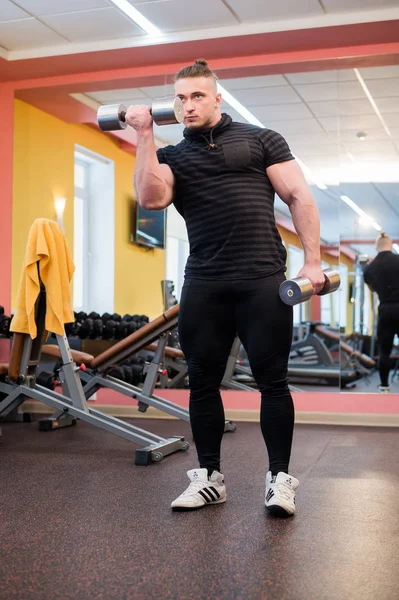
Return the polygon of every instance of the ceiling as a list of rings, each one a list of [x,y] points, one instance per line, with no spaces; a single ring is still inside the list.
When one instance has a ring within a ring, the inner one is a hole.
[[[220,80],[221,85],[252,112],[266,127],[280,132],[287,140],[294,154],[328,185],[327,191],[311,186],[322,217],[321,232],[323,240],[336,245],[339,240],[372,240],[371,244],[350,244],[361,253],[372,253],[377,232],[371,227],[366,227],[359,222],[359,215],[339,199],[339,195],[347,195],[391,236],[399,239],[399,65],[393,66],[359,69],[359,73],[375,101],[383,120],[379,119],[354,70],[312,72]],[[150,104],[154,98],[173,95],[173,85],[89,92],[85,95],[100,104]],[[182,139],[183,125],[154,126],[155,134],[164,144],[176,144]],[[283,201],[276,199],[276,210],[288,217],[290,213]],[[224,103],[224,109],[236,120],[246,122],[236,111]],[[366,137],[363,141],[357,137],[358,132],[366,133]]]
[[[218,29],[218,37],[250,25],[253,31],[271,31],[288,18],[292,29],[293,20],[318,23],[325,25],[349,22],[361,22],[366,11],[369,19],[388,20],[398,18],[399,5],[397,0],[299,0],[278,0],[201,0],[200,4],[195,0],[128,0],[130,4],[138,10],[167,36],[179,32]],[[105,41],[129,39],[130,43],[142,43],[148,36],[109,0],[0,0],[0,45],[8,52],[18,52],[43,48],[58,48],[62,52],[69,46],[69,51],[73,51],[73,45],[80,43],[90,44],[101,42],[97,49],[104,49]]]
[[[122,102],[151,104],[153,98],[173,94],[172,77],[175,68],[203,55],[220,76],[220,83],[268,128],[277,130],[285,136],[293,152],[328,188],[323,190],[311,185],[322,219],[322,238],[334,245],[340,236],[362,252],[374,248],[354,241],[374,240],[378,232],[360,224],[358,215],[338,198],[347,195],[393,237],[399,238],[399,12],[399,0],[227,0],[128,0],[163,33],[157,37],[148,36],[109,0],[0,0],[0,81],[14,81],[24,90],[19,97],[45,110],[52,110],[51,102],[43,97],[52,93],[57,103],[65,108],[69,101],[74,111],[78,105],[93,113],[99,105]],[[182,125],[154,127],[159,144],[177,143],[182,137]],[[381,66],[369,66],[384,44],[386,57]],[[52,89],[41,80],[58,77],[61,83]],[[245,120],[225,103],[222,108],[238,121]],[[286,205],[277,198],[276,209],[283,214],[289,215]],[[359,59],[347,47],[357,44]],[[112,77],[95,76],[107,68]],[[113,76],[119,67],[127,75]],[[356,136],[360,131],[367,134],[363,141]]]

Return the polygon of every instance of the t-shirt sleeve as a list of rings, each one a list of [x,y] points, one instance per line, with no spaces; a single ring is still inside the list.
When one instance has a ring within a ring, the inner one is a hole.
[[[292,160],[295,158],[291,152],[287,142],[282,135],[272,130],[263,129],[260,136],[260,141],[263,147],[264,155],[264,166],[267,168],[274,164]]]
[[[372,283],[372,273],[370,267],[370,265],[369,265],[364,269],[363,273],[363,277],[364,281],[367,285],[371,285]]]
[[[156,151],[156,152],[159,164],[169,164],[167,158],[166,152],[165,152],[164,148],[161,148]]]

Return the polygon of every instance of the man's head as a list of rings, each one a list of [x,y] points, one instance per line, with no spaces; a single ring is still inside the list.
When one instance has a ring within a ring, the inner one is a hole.
[[[376,248],[377,252],[388,251],[392,251],[392,241],[389,237],[385,232],[381,232],[376,241]]]
[[[175,75],[175,96],[181,98],[184,109],[184,123],[187,128],[193,129],[197,129],[205,127],[211,127],[217,124],[221,117],[220,107],[222,100],[221,95],[217,90],[217,77],[209,68],[205,60],[197,59],[194,64],[183,68]]]

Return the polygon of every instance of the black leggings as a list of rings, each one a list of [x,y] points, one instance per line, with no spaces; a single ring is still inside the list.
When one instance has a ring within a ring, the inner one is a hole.
[[[282,272],[259,279],[232,281],[185,280],[182,292],[179,316],[179,336],[181,347],[187,360],[190,385],[190,420],[199,460],[200,467],[220,471],[220,450],[224,429],[225,417],[220,391],[220,386],[234,338],[238,335],[247,352],[252,372],[261,393],[260,425],[269,455],[269,468],[274,475],[281,471],[288,472],[294,425],[294,408],[292,398],[288,388],[287,365],[292,339],[292,308],[284,304],[279,297],[277,289],[286,276]]]
[[[399,334],[399,304],[384,304],[379,306],[378,325],[377,333],[379,348],[379,371],[381,383],[381,386],[388,386],[390,382],[388,382],[390,367],[390,356],[393,345],[393,341],[395,334]]]

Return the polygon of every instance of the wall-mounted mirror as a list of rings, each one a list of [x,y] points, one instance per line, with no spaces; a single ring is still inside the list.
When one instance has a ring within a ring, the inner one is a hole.
[[[341,347],[349,352],[341,352],[345,358],[341,364],[342,370],[351,373],[344,386],[344,392],[361,393],[399,393],[399,120],[399,65],[353,69],[347,84],[339,81],[339,99],[341,162],[340,175],[340,250],[341,268],[347,282],[342,290]],[[353,99],[348,94],[348,89],[357,90]]]

